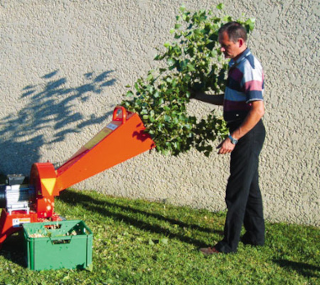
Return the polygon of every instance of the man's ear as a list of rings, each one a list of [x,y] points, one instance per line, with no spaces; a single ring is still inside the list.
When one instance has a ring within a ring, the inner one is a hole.
[[[244,39],[240,38],[238,39],[239,47],[244,47],[242,46],[246,44],[245,43]]]

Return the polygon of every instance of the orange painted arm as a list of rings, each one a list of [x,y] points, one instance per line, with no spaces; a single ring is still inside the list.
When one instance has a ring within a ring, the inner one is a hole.
[[[56,186],[53,193],[56,195],[61,191],[75,184],[131,158],[155,147],[155,144],[149,135],[144,132],[145,128],[138,114],[127,112],[124,107],[119,106],[114,109],[112,121],[87,143],[66,162],[62,166],[57,169],[57,179]]]

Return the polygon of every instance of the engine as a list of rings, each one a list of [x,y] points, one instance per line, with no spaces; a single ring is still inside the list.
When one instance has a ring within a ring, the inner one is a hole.
[[[35,190],[32,186],[25,184],[19,184],[24,182],[25,177],[21,175],[9,175],[7,181],[9,185],[0,185],[0,208],[5,208],[10,215],[14,211],[24,211],[29,214],[30,207],[33,202],[35,198]]]

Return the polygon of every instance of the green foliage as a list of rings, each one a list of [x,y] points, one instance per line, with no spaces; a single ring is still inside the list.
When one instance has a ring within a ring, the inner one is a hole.
[[[56,270],[32,271],[25,268],[23,239],[18,240],[12,236],[8,238],[0,252],[0,284],[71,284],[183,284],[295,284],[320,284],[320,228],[289,224],[266,224],[266,245],[262,247],[245,246],[240,242],[237,254],[221,255],[205,257],[198,251],[199,247],[210,246],[222,238],[225,216],[225,212],[212,213],[206,210],[199,210],[188,207],[176,207],[170,204],[111,197],[92,191],[65,190],[55,201],[56,211],[68,220],[82,219],[93,232],[93,267],[89,270]]]
[[[212,142],[218,138],[223,138],[227,133],[227,127],[221,116],[213,111],[205,118],[198,119],[194,116],[187,115],[187,106],[191,98],[190,90],[199,90],[213,94],[222,94],[225,87],[228,64],[221,52],[218,40],[218,30],[223,24],[233,20],[230,16],[219,17],[214,15],[213,11],[202,10],[192,13],[183,6],[180,9],[180,15],[176,17],[176,24],[170,32],[174,37],[173,43],[168,42],[164,44],[165,51],[158,54],[154,59],[160,63],[161,68],[149,71],[146,78],[139,78],[134,85],[134,89],[127,92],[126,97],[121,104],[128,110],[139,114],[146,128],[146,132],[150,134],[156,144],[156,150],[165,154],[169,153],[175,155],[185,152],[194,147],[208,156],[212,150]],[[249,19],[245,21],[239,20],[250,32],[254,26],[254,20]],[[216,10],[220,10],[224,7],[220,3]]]

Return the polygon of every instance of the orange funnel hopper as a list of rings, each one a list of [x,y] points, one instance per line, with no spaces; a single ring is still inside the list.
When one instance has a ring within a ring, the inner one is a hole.
[[[56,170],[57,174],[57,179],[53,195],[59,195],[59,192],[75,184],[109,168],[155,147],[155,144],[149,135],[144,132],[145,128],[138,114],[128,112],[122,107],[115,107],[113,114],[113,120],[105,127],[66,162]]]

